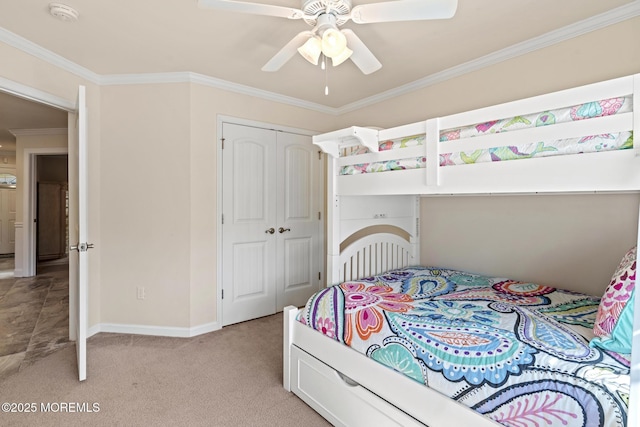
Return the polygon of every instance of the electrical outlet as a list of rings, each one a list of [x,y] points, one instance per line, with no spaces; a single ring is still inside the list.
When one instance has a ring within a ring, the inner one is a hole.
[[[137,292],[137,299],[140,300],[144,300],[146,295],[145,288],[143,287],[138,287],[136,288]]]

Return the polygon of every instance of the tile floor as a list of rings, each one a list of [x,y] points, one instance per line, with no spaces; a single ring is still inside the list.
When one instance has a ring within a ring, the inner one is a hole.
[[[68,277],[68,264],[66,259],[44,262],[39,267],[37,276],[26,278],[13,278],[13,258],[0,258],[0,380],[26,367],[43,357],[72,344],[68,339],[68,314],[69,310]]]

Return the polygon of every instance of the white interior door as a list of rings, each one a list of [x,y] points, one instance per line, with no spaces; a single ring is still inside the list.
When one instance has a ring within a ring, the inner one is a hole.
[[[276,144],[275,132],[259,128],[223,123],[224,146],[223,151],[223,235],[222,239],[223,256],[223,326],[275,313],[276,305],[276,291],[273,285],[275,277],[276,234],[275,159],[276,154],[273,148]]]
[[[322,256],[320,204],[321,195],[320,170],[322,162],[317,147],[311,144],[309,136],[282,132],[277,132],[277,157],[278,161],[277,174],[277,276],[276,280],[277,298],[277,310],[281,311],[286,305],[302,306],[319,287],[321,270],[320,263]]]
[[[222,153],[223,207],[222,248],[223,326],[275,313],[287,305],[303,305],[311,294],[319,288],[321,282],[322,238],[321,202],[323,197],[321,178],[321,161],[317,150],[311,143],[311,138],[307,136],[242,125],[223,123],[224,148]]]
[[[86,344],[88,317],[88,249],[93,246],[88,243],[88,218],[87,185],[88,179],[87,156],[87,123],[85,86],[80,86],[78,90],[77,111],[73,136],[70,140],[69,154],[69,180],[70,184],[69,199],[70,242],[77,242],[70,247],[70,338],[76,341],[76,349],[79,381],[86,380]],[[72,184],[77,183],[77,188]]]

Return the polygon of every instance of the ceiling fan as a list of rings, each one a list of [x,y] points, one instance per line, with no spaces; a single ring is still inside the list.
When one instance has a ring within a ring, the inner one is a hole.
[[[365,74],[370,74],[382,68],[381,63],[351,29],[337,29],[350,20],[357,24],[419,20],[449,19],[455,14],[457,7],[457,0],[398,0],[352,6],[351,0],[302,0],[301,9],[265,4],[226,0],[198,0],[198,5],[203,8],[207,8],[291,19],[301,19],[314,28],[299,33],[262,67],[263,71],[277,71],[298,52],[312,64],[317,65],[321,54],[332,60],[332,65],[337,66],[349,58]]]

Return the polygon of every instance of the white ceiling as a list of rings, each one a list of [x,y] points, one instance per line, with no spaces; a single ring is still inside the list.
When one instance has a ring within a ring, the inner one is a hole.
[[[360,25],[349,22],[341,28],[352,28],[383,65],[382,69],[365,77],[350,60],[325,72],[296,55],[276,73],[261,72],[260,68],[297,33],[310,28],[304,21],[219,11],[198,8],[197,0],[55,0],[75,8],[80,14],[77,22],[64,22],[49,15],[49,0],[0,0],[0,35],[25,39],[102,78],[136,74],[190,72],[210,78],[266,91],[330,109],[336,109],[409,86],[414,83],[490,57],[510,56],[595,29],[640,14],[640,0],[459,0],[457,12],[453,19],[437,21],[419,21]],[[7,105],[12,97],[0,95],[0,142],[3,129],[10,128],[66,126],[66,115],[49,118],[45,113],[40,125],[30,121],[42,117],[40,110],[27,119],[23,115],[25,104]],[[300,8],[301,0],[251,0],[256,3],[265,3]],[[353,0],[353,5],[377,2],[381,0]],[[325,79],[329,83],[330,95],[324,96]]]

